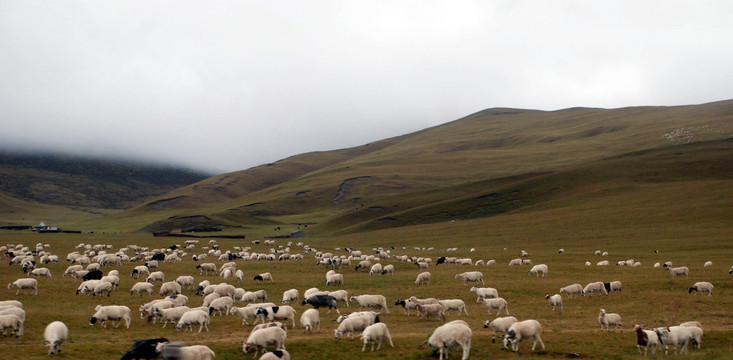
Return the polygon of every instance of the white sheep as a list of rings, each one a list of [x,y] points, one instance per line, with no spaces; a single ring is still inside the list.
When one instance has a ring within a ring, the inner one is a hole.
[[[165,278],[163,271],[156,271],[151,273],[150,273],[146,279],[146,282],[153,283],[157,282],[155,281],[161,281],[159,282],[163,283]]]
[[[522,259],[520,258],[516,258],[511,260],[510,261],[508,265],[509,266],[518,266],[522,265]]]
[[[184,332],[189,331],[193,332],[192,325],[196,324],[200,324],[199,333],[200,333],[204,327],[209,332],[208,325],[210,322],[210,316],[206,311],[198,309],[194,309],[184,313],[181,317],[176,326],[176,331],[180,331],[184,328]]]
[[[111,320],[114,327],[117,328],[121,323],[124,320],[126,324],[126,328],[130,328],[131,319],[130,315],[131,311],[127,306],[116,305],[104,306],[99,305],[95,307],[96,312],[90,319],[90,326],[93,326],[98,320],[105,329],[106,327],[106,322]],[[115,320],[118,323],[115,325]]]
[[[202,306],[208,309],[208,308],[213,301],[221,297],[221,295],[217,293],[210,293],[204,297]]]
[[[530,319],[532,320],[526,320],[512,324],[503,339],[504,348],[508,348],[511,343],[513,351],[518,351],[519,345],[519,341],[526,338],[534,338],[532,349],[533,352],[538,342],[539,342],[543,350],[545,350],[545,346],[541,339],[540,335],[542,331],[542,325],[536,320]]]
[[[484,328],[491,328],[493,331],[492,338],[492,342],[495,343],[495,337],[497,333],[506,333],[512,324],[518,321],[516,317],[512,316],[505,317],[498,317],[492,320],[486,320],[484,324]]]
[[[292,301],[297,301],[299,298],[299,294],[298,290],[293,288],[288,290],[284,291],[283,295],[282,304],[287,304],[291,302]]]
[[[177,277],[175,281],[176,282],[183,288],[192,289],[194,284],[194,277],[189,275],[183,275],[178,277]]]
[[[290,354],[284,349],[277,349],[277,350],[270,352],[265,353],[259,360],[291,360]]]
[[[101,279],[101,281],[110,283],[111,284],[112,284],[114,290],[117,290],[119,285],[119,280],[120,282],[119,276],[115,275],[106,275],[108,276],[103,276]]]
[[[134,293],[137,293],[140,297],[145,292],[151,295],[153,294],[154,285],[152,283],[144,282],[136,282],[138,283],[134,284],[130,291],[130,296]]]
[[[459,299],[446,299],[444,300],[438,300],[439,304],[441,304],[445,309],[446,313],[451,310],[457,310],[459,317],[462,311],[467,315],[468,315],[464,301]]]
[[[355,316],[351,317],[347,317],[340,321],[339,326],[334,331],[334,338],[339,339],[346,334],[350,334],[352,339],[354,339],[354,333],[362,331],[374,322],[370,322],[370,317],[364,316]]]
[[[216,273],[217,272],[216,265],[213,263],[202,263],[196,266],[196,268],[201,270],[200,271],[200,275],[206,275],[210,272]]]
[[[250,349],[255,349],[254,358],[262,348],[263,352],[267,346],[275,346],[276,349],[285,349],[285,340],[287,335],[286,331],[279,327],[267,327],[252,332],[243,344],[243,351],[246,355]]]
[[[381,275],[383,269],[381,264],[379,263],[375,263],[377,264],[372,265],[370,270],[369,273],[370,276],[379,275]]]
[[[599,282],[594,282],[587,284],[581,292],[581,295],[584,296],[587,294],[591,297],[592,297],[594,292],[603,293],[605,293],[605,295],[608,295],[608,293],[603,282],[597,281]]]
[[[689,277],[689,270],[687,267],[683,266],[681,267],[677,267],[673,268],[671,267],[667,267],[667,269],[670,273],[672,277],[682,276],[683,275],[687,277]]]
[[[49,349],[49,355],[53,355],[55,353],[60,353],[63,342],[67,340],[68,336],[68,328],[63,322],[59,321],[53,321],[45,328],[44,333],[44,343]]]
[[[272,273],[267,272],[256,275],[254,278],[254,280],[261,284],[265,282],[271,283],[273,282],[273,278],[271,274]]]
[[[422,316],[426,319],[430,319],[430,316],[434,316],[440,318],[444,321],[446,320],[445,315],[445,308],[440,304],[416,304],[415,307],[418,312],[418,316]]]
[[[485,286],[482,273],[478,271],[472,271],[470,272],[466,272],[455,275],[456,280],[457,279],[463,279],[464,286],[466,286],[468,282],[481,282],[481,284]]]
[[[2,330],[3,336],[7,336],[7,329],[12,329],[11,336],[14,332],[17,338],[22,334],[20,332],[23,326],[23,322],[21,320],[18,316],[10,314],[5,315],[0,315],[0,330]]]
[[[641,356],[641,347],[644,347],[644,355],[646,358],[648,349],[651,348],[652,350],[652,355],[654,355],[657,347],[659,346],[659,340],[658,336],[655,331],[650,330],[646,330],[641,327],[643,326],[636,324],[633,328],[637,336],[637,348]]]
[[[384,266],[382,271],[382,275],[388,274],[392,276],[394,275],[394,265],[390,264],[387,264],[389,265]]]
[[[265,290],[258,290],[253,292],[249,291],[245,292],[240,299],[240,301],[247,302],[255,302],[260,300],[265,301],[267,300],[267,294]]]
[[[608,284],[607,290],[609,293],[615,291],[621,291],[622,289],[622,283],[619,281],[613,281]],[[605,284],[604,282],[604,286],[605,288]]]
[[[257,319],[257,307],[253,306],[247,306],[243,307],[230,307],[230,315],[235,313],[239,315],[242,319],[242,326],[246,325],[244,324],[251,325],[247,321],[247,319]]]
[[[687,322],[679,325],[687,327],[690,332],[690,340],[692,340],[695,346],[699,349],[701,348],[701,344],[703,335],[704,333],[701,326],[693,326],[692,323],[694,322]]]
[[[165,328],[169,322],[176,324],[179,322],[183,314],[191,310],[188,306],[179,306],[178,307],[166,308],[155,308],[155,316],[160,319],[161,322],[164,322],[163,328]]]
[[[222,314],[221,310],[225,310],[224,315],[228,315],[230,309],[233,305],[233,298],[224,296],[226,297],[220,297],[212,301],[209,305],[209,315],[214,317],[214,311],[218,312],[221,317]]]
[[[676,326],[672,326],[667,328],[660,327],[655,329],[655,331],[659,338],[661,344],[665,345],[665,355],[668,354],[668,345],[673,345],[676,356],[678,353],[678,345],[680,348],[679,354],[687,353],[688,344],[691,336],[690,327]]]
[[[703,267],[708,268],[713,266],[713,265],[712,261],[706,261],[703,266]]]
[[[577,283],[576,283],[564,287],[559,289],[560,294],[561,293],[566,293],[568,297],[569,298],[570,298],[575,294],[579,294],[583,291],[583,286]]]
[[[360,309],[367,308],[371,308],[380,309],[380,314],[382,309],[386,310],[387,314],[389,314],[389,309],[387,308],[386,299],[383,295],[369,295],[365,294],[365,295],[352,296],[348,301],[355,301],[359,303]]]
[[[595,265],[598,266],[609,266],[610,264],[608,260],[602,260],[604,261],[600,261]]]
[[[709,282],[696,282],[688,289],[688,293],[692,293],[694,290],[696,296],[698,292],[706,293],[710,296],[712,296],[712,293],[714,289],[714,286]]]
[[[106,291],[107,295],[107,296],[111,296],[111,292],[112,292],[114,288],[113,284],[108,282],[102,281],[101,281],[95,285],[92,292],[92,295],[95,296],[100,295],[98,296],[103,296]]]
[[[488,310],[488,314],[491,315],[491,309],[498,309],[497,316],[500,314],[502,309],[506,312],[506,315],[509,315],[507,304],[506,300],[502,298],[492,298],[488,299],[483,299],[482,301],[484,305]]]
[[[334,273],[336,274],[331,274],[326,276],[326,284],[327,286],[332,285],[343,285],[344,281],[343,278],[343,274]]]
[[[26,275],[30,276],[41,277],[52,278],[52,274],[48,268],[36,268],[31,271]]]
[[[0,307],[0,315],[14,315],[18,317],[21,321],[21,325],[18,331],[21,336],[24,334],[24,325],[26,318],[26,311],[21,308],[13,306],[8,306],[10,307],[4,308]]]
[[[557,307],[562,314],[563,309],[562,296],[558,294],[550,295],[549,293],[544,297],[549,300],[549,303],[552,307],[553,311],[555,311]]]
[[[170,281],[162,284],[159,291],[159,295],[161,296],[165,296],[181,294],[182,288],[182,287],[178,282],[174,281]]]
[[[181,344],[175,343],[162,342],[157,344],[155,348],[158,353],[160,353],[163,359],[192,360],[210,360],[215,357],[215,352],[205,345],[200,345],[182,346]]]
[[[599,314],[598,321],[601,327],[601,331],[603,331],[605,325],[605,329],[610,331],[610,327],[611,325],[615,326],[614,331],[618,328],[621,333],[622,331],[622,323],[621,316],[616,313],[606,313],[606,309],[601,309]]]
[[[300,318],[300,322],[304,329],[304,332],[312,332],[315,326],[317,326],[317,330],[320,331],[320,315],[318,309],[308,309],[303,312]]]
[[[487,287],[482,288],[478,288],[474,285],[469,291],[473,292],[477,294],[477,302],[481,302],[483,299],[490,298],[498,298],[498,292],[495,288]]]
[[[331,291],[326,294],[335,298],[337,302],[343,301],[348,308],[349,306],[349,296],[347,291],[342,289],[340,290]]]
[[[23,308],[23,306],[21,302],[16,300],[2,300],[4,301],[0,301],[0,307],[7,307],[11,306],[21,308]]]
[[[427,284],[429,285],[431,281],[431,273],[426,271],[419,274],[418,275],[415,281],[415,285]]]
[[[291,320],[293,328],[297,327],[296,326],[295,321],[295,314],[297,313],[293,307],[287,305],[278,306],[258,307],[257,314],[262,316],[263,320],[266,319],[269,321],[279,320],[283,320],[286,324],[288,320]]]
[[[384,339],[389,340],[390,345],[394,347],[391,336],[387,327],[385,323],[375,323],[365,328],[361,335],[361,339],[363,342],[362,352],[364,352],[368,342],[372,342],[371,347],[371,351],[374,351],[374,342],[377,342],[377,350],[381,349],[381,344]]]
[[[460,346],[462,349],[462,360],[468,360],[470,351],[472,332],[470,328],[466,323],[459,320],[447,323],[435,329],[432,334],[426,342],[432,347],[439,352],[439,359],[447,359],[448,355],[448,348]]]
[[[18,279],[12,283],[8,284],[8,289],[17,288],[16,296],[22,290],[30,290],[34,296],[38,294],[37,280],[33,278],[22,278]]]

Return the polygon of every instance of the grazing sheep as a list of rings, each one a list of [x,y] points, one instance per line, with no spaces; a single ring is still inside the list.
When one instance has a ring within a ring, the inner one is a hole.
[[[661,327],[655,329],[656,334],[658,335],[660,343],[665,346],[665,355],[668,355],[668,345],[673,345],[676,356],[678,353],[678,346],[680,346],[680,350],[679,354],[688,353],[688,344],[691,336],[690,327],[676,326],[672,326],[667,328]]]
[[[221,311],[223,310],[226,312],[223,314],[227,315],[230,309],[233,305],[233,299],[230,297],[220,297],[213,300],[209,305],[209,315],[214,317],[214,311],[218,312],[221,317],[222,315]]]
[[[426,272],[419,273],[415,281],[415,284],[418,285],[425,284],[429,285],[431,281],[431,273],[426,271]]]
[[[648,349],[651,348],[652,352],[652,355],[654,355],[657,347],[659,346],[659,339],[657,335],[654,331],[650,330],[644,330],[641,325],[636,324],[633,328],[637,336],[637,346],[640,356],[641,354],[641,348],[644,347],[644,355],[646,358]]]
[[[200,269],[200,275],[204,275],[208,276],[209,272],[217,273],[217,269],[215,264],[213,263],[201,263],[203,264],[198,264],[195,269]]]
[[[514,258],[516,259],[512,259],[509,263],[508,266],[518,266],[522,265],[522,259],[520,258]]]
[[[266,301],[267,299],[267,294],[265,290],[259,290],[252,292],[248,291],[243,294],[240,299],[240,301],[249,302]]]
[[[353,341],[354,338],[354,333],[362,331],[374,322],[370,322],[370,317],[364,316],[354,316],[345,318],[340,322],[338,327],[334,331],[334,338],[339,339],[345,335],[343,334],[350,334]]]
[[[337,274],[331,274],[326,276],[326,284],[327,286],[332,285],[343,285],[343,274],[339,274],[335,273]]]
[[[594,292],[595,292],[608,294],[608,293],[603,282],[597,281],[599,282],[594,282],[587,284],[585,288],[581,291],[581,295],[584,296],[588,294],[591,298]]]
[[[482,288],[478,288],[474,286],[469,290],[472,292],[476,293],[478,298],[477,297],[477,302],[481,302],[483,299],[490,298],[498,298],[498,291],[494,288],[488,287]]]
[[[406,316],[409,316],[409,310],[416,309],[418,309],[416,307],[417,303],[412,302],[408,300],[406,300],[396,299],[395,304],[395,306],[399,306],[399,305],[403,306],[403,311]]]
[[[326,294],[333,297],[334,297],[337,302],[343,301],[347,308],[348,306],[349,308],[349,296],[347,291],[342,289],[339,290],[331,291]]]
[[[184,332],[189,331],[193,332],[192,325],[196,324],[200,324],[199,333],[200,333],[204,327],[209,332],[208,325],[210,322],[210,316],[206,311],[198,309],[194,309],[184,313],[181,317],[176,326],[176,330],[180,332],[183,328]]]
[[[381,264],[379,263],[377,263],[373,265],[370,270],[369,273],[370,276],[379,275],[381,274],[383,269]]]
[[[41,277],[52,278],[52,274],[48,268],[36,268],[31,271],[26,275],[30,276]]]
[[[485,286],[482,273],[478,271],[472,271],[470,272],[466,272],[455,275],[455,279],[459,279],[459,278],[463,280],[464,286],[466,286],[468,282],[481,282],[481,284]]]
[[[692,340],[695,346],[699,349],[701,348],[701,344],[703,335],[703,331],[701,327],[699,326],[694,326],[690,324],[694,322],[687,322],[688,325],[684,326],[685,327],[687,327],[690,332],[690,340]],[[683,326],[683,324],[679,325]]]
[[[272,273],[266,272],[266,273],[262,273],[258,275],[254,276],[254,280],[261,284],[265,282],[273,283],[273,278],[271,274]]]
[[[319,332],[320,330],[320,315],[317,309],[306,309],[300,318],[300,322],[304,329],[304,332],[312,332],[315,326],[317,326]]]
[[[298,290],[293,288],[293,289],[286,290],[283,294],[282,304],[287,304],[291,302],[291,301],[295,301],[299,299],[299,294]]]
[[[702,329],[702,326],[700,322],[696,321],[689,321],[679,324],[679,326],[688,327],[697,327],[701,329]]]
[[[607,291],[609,294],[614,291],[621,291],[622,287],[622,283],[619,281],[613,281],[609,283],[604,283],[604,287]]]
[[[160,281],[162,284],[164,281],[164,277],[165,279],[164,273],[161,271],[157,271],[150,273],[146,279],[146,282],[153,283],[153,285],[156,281]]]
[[[111,320],[114,327],[117,328],[121,323],[124,320],[126,324],[126,328],[129,328],[131,320],[129,307],[117,305],[103,306],[99,305],[95,308],[96,312],[90,319],[89,325],[92,326],[98,321],[106,328],[106,322]],[[115,325],[115,320],[118,323]]]
[[[215,353],[211,349],[204,345],[200,345],[182,346],[181,344],[175,343],[162,342],[157,344],[155,348],[158,353],[160,353],[163,359],[190,360],[210,360],[215,357]]]
[[[389,310],[388,310],[386,302],[386,298],[382,295],[360,295],[356,296],[353,296],[348,300],[352,302],[355,301],[359,303],[360,309],[367,308],[371,308],[380,309],[380,314],[382,309],[386,310],[387,314],[389,314]]]
[[[286,331],[279,327],[267,327],[252,332],[243,344],[243,353],[246,354],[252,349],[256,349],[253,357],[256,357],[260,350],[266,350],[267,346],[275,346],[276,349],[285,349],[285,340],[287,336]]]
[[[598,266],[609,266],[609,264],[610,264],[608,260],[602,260],[604,261],[600,261],[595,265]]]
[[[194,277],[192,276],[180,276],[176,278],[175,282],[179,284],[182,288],[192,289],[194,284]]]
[[[363,260],[356,266],[355,267],[355,271],[357,271],[361,269],[366,270],[370,270],[371,268],[371,262],[367,260]]]
[[[340,314],[340,312],[337,305],[337,301],[335,297],[328,295],[323,295],[317,294],[319,295],[313,295],[304,299],[300,305],[307,305],[305,304],[311,305],[314,309],[318,309],[321,307],[329,307],[329,314],[332,309],[336,309],[338,314]]]
[[[267,319],[269,321],[279,320],[283,320],[286,324],[288,320],[291,320],[294,329],[296,327],[295,322],[295,317],[296,311],[292,307],[287,305],[282,306],[258,307],[257,314],[258,315],[262,316],[263,319]]]
[[[444,319],[442,320],[446,322],[445,313],[445,308],[440,304],[416,304],[415,307],[418,312],[418,316],[423,316],[427,320],[431,316],[433,316]]]
[[[428,344],[437,352],[439,352],[439,359],[447,359],[448,354],[447,353],[449,348],[461,346],[462,350],[462,360],[468,360],[470,351],[472,331],[466,323],[459,320],[457,321],[449,322],[435,329],[430,337],[426,342]]]
[[[26,311],[21,308],[13,306],[9,306],[11,307],[4,308],[0,308],[0,315],[14,315],[18,317],[21,321],[21,325],[18,331],[21,336],[24,334],[24,325],[26,318]]]
[[[92,295],[95,296],[100,295],[98,296],[103,296],[106,291],[107,295],[107,296],[111,296],[111,292],[112,292],[114,287],[112,283],[101,281],[95,285],[92,292]]]
[[[234,275],[234,276],[237,281],[243,281],[244,277],[244,274],[242,270],[241,269],[237,269]]]
[[[54,321],[48,325],[45,329],[44,334],[44,342],[45,346],[49,347],[49,355],[52,355],[57,352],[61,353],[61,347],[64,341],[66,341],[68,337],[68,329],[66,325],[62,322],[58,321]]]
[[[174,281],[170,281],[162,284],[160,288],[159,295],[161,296],[165,296],[176,295],[181,294],[182,287],[178,282]]]
[[[502,298],[493,298],[489,299],[483,299],[482,301],[484,305],[487,309],[488,310],[488,314],[491,315],[491,309],[498,309],[497,313],[497,317],[499,315],[502,309],[506,312],[506,315],[509,315],[507,304],[506,300]]]
[[[279,349],[274,351],[265,353],[259,360],[289,360],[291,359],[290,355],[286,350],[282,349]]]
[[[563,309],[562,296],[558,294],[552,295],[551,297],[549,293],[547,294],[546,294],[545,298],[549,300],[549,303],[552,307],[553,311],[555,311],[558,307],[561,313],[562,313]]]
[[[119,285],[119,276],[115,275],[109,275],[102,277],[101,281],[103,282],[107,282],[111,284],[112,284],[114,290],[117,290]]]
[[[683,275],[687,277],[689,277],[689,270],[687,267],[683,266],[681,267],[674,267],[676,268],[668,267],[667,269],[670,273],[672,277],[682,276]]]
[[[540,274],[542,274],[542,277],[545,277],[548,271],[548,266],[545,264],[539,264],[532,267],[528,274],[530,276],[536,275],[538,278]]]
[[[230,314],[237,313],[242,319],[242,326],[246,325],[244,324],[251,325],[247,321],[247,319],[257,319],[257,307],[253,306],[237,307],[230,307]]]
[[[374,351],[374,342],[377,342],[377,350],[381,349],[381,344],[384,339],[389,340],[390,345],[394,347],[391,336],[387,327],[385,323],[376,323],[371,325],[370,325],[363,331],[361,335],[361,339],[363,342],[362,352],[364,352],[368,342],[372,341],[371,347],[371,351]]]
[[[543,350],[545,350],[545,346],[540,337],[542,326],[537,320],[526,320],[512,324],[503,339],[504,348],[508,348],[510,343],[514,352],[518,351],[519,345],[519,341],[526,338],[534,338],[532,349],[533,352],[538,342],[539,342]]]
[[[712,293],[714,289],[714,286],[709,282],[697,282],[691,286],[688,290],[688,293],[693,293],[691,292],[695,291],[695,295],[699,292],[705,293],[707,292],[709,296],[712,296]]]
[[[459,299],[448,299],[446,300],[438,300],[439,304],[441,304],[445,309],[446,314],[449,310],[455,310],[457,311],[459,316],[460,316],[462,310],[466,315],[468,315],[464,301]]]
[[[506,333],[512,324],[518,321],[516,317],[510,316],[505,317],[498,317],[493,320],[486,320],[484,324],[484,328],[490,328],[493,330],[492,339],[492,343],[495,343],[495,337],[497,333]]]
[[[154,314],[156,318],[160,319],[161,322],[164,322],[163,328],[165,328],[169,322],[176,324],[179,322],[183,314],[191,310],[188,306],[177,306],[179,307],[165,308],[154,308]]]
[[[146,276],[150,274],[149,268],[147,266],[141,265],[139,266],[135,266],[131,272],[131,277],[135,276],[138,279],[141,274],[146,274]]]
[[[131,296],[133,293],[137,293],[141,297],[143,292],[146,292],[151,295],[153,294],[154,285],[152,283],[144,282],[136,282],[138,283],[134,284],[130,291]]]
[[[603,331],[605,325],[606,330],[610,330],[610,326],[613,325],[615,326],[614,331],[618,328],[621,333],[622,331],[622,324],[621,315],[614,313],[606,313],[606,309],[601,309],[599,314],[598,321],[601,327],[601,331]]]
[[[712,261],[706,261],[703,266],[703,267],[708,268],[713,266],[713,265]]]
[[[22,278],[18,279],[12,283],[8,284],[8,289],[17,288],[16,295],[18,295],[21,290],[30,290],[34,296],[38,294],[37,280],[33,278]]]
[[[388,274],[392,276],[394,275],[394,265],[390,264],[387,265],[382,268],[382,275]]]
[[[3,336],[7,336],[7,329],[12,329],[11,336],[14,332],[17,338],[21,335],[21,330],[23,327],[23,323],[19,317],[15,315],[9,314],[4,315],[0,315],[0,330],[2,330]]]
[[[575,294],[579,294],[581,293],[583,289],[582,285],[576,283],[564,287],[559,290],[560,293],[566,293],[568,297],[569,298],[570,298]]]

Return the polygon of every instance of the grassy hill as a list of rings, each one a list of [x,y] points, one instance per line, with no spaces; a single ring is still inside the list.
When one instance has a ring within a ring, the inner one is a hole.
[[[455,121],[414,133],[349,149],[303,154],[242,171],[219,175],[179,189],[106,219],[130,230],[142,229],[154,222],[163,229],[168,218],[172,225],[179,217],[206,216],[210,223],[233,229],[265,227],[282,229],[276,235],[298,229],[297,224],[309,224],[308,233],[322,235],[496,215],[565,199],[581,199],[585,191],[621,191],[633,189],[620,184],[681,182],[694,178],[687,166],[694,165],[697,176],[730,179],[729,154],[726,141],[733,133],[733,100],[707,104],[671,107],[642,107],[615,109],[576,108],[550,112],[513,109],[488,109]],[[686,156],[670,156],[680,151]],[[649,171],[656,168],[658,176]]]

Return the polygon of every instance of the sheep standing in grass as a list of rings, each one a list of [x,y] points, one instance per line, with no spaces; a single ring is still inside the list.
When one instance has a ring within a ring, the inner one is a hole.
[[[654,355],[657,347],[659,346],[659,339],[655,331],[649,330],[644,330],[641,325],[636,324],[633,328],[637,336],[637,346],[640,356],[641,354],[641,347],[644,347],[644,355],[646,358],[648,349],[651,348],[652,352],[652,355]]]
[[[493,330],[492,339],[492,343],[495,343],[495,337],[497,333],[506,333],[512,324],[518,321],[515,316],[508,316],[506,317],[498,317],[493,320],[486,320],[484,324],[484,328],[490,328]]]
[[[244,324],[251,325],[247,321],[247,319],[257,319],[257,307],[253,306],[247,306],[243,307],[230,307],[230,314],[237,313],[242,319],[242,326],[246,325]]]
[[[470,272],[466,272],[455,275],[455,279],[462,279],[463,281],[464,286],[466,286],[468,282],[481,282],[481,284],[485,286],[482,273],[478,271],[472,271]]]
[[[619,329],[622,333],[622,324],[621,315],[614,313],[606,313],[606,309],[601,309],[599,314],[598,321],[601,327],[601,331],[603,331],[605,325],[606,330],[610,330],[610,326],[612,325],[614,326],[614,330]]]
[[[371,347],[371,351],[374,351],[374,342],[377,342],[377,350],[381,349],[381,344],[384,339],[388,340],[391,346],[394,347],[391,336],[387,327],[385,323],[376,323],[371,325],[370,325],[363,331],[361,335],[361,339],[363,342],[362,352],[364,352],[368,342],[372,342]]]
[[[526,338],[534,338],[532,349],[533,352],[538,342],[539,342],[543,350],[545,350],[545,346],[540,337],[542,326],[537,320],[525,320],[523,321],[512,324],[504,337],[503,342],[504,348],[508,348],[510,343],[514,352],[518,351],[519,345],[519,341]]]
[[[129,307],[117,305],[103,306],[99,305],[95,308],[96,312],[90,319],[89,325],[92,326],[98,321],[106,328],[106,322],[111,320],[114,327],[117,328],[121,323],[124,320],[126,324],[126,328],[130,327],[131,318],[130,314],[131,314]],[[118,323],[115,325],[115,320]]]
[[[133,295],[133,293],[137,293],[140,297],[145,292],[151,295],[153,294],[154,286],[152,283],[144,282],[136,282],[138,283],[134,284],[130,291],[130,295]]]
[[[355,316],[344,318],[340,323],[336,330],[334,330],[334,338],[339,339],[346,334],[349,334],[353,341],[354,337],[354,333],[362,331],[372,324],[371,318],[367,316]]]
[[[587,284],[585,288],[581,291],[581,295],[584,296],[587,294],[591,297],[592,297],[594,292],[603,293],[607,294],[608,296],[608,293],[603,282],[597,281],[599,282],[594,282]]]
[[[438,300],[439,304],[443,306],[445,310],[446,313],[451,310],[457,310],[459,317],[462,311],[463,312],[467,315],[468,315],[464,301],[459,299],[446,299],[444,300]]]
[[[379,309],[380,313],[382,309],[386,310],[388,315],[389,313],[386,302],[386,298],[382,295],[366,295],[351,296],[350,301],[355,301],[359,303],[360,309],[367,308],[372,308]]]
[[[165,328],[169,322],[176,324],[179,322],[183,314],[191,310],[188,306],[180,306],[178,307],[168,308],[162,309],[157,307],[154,314],[156,318],[160,319],[161,322],[164,322],[163,328]]]
[[[544,277],[545,277],[548,271],[548,266],[545,264],[537,264],[539,265],[534,265],[528,273],[529,277],[530,276],[536,275],[538,278],[541,273],[543,278]]]
[[[565,293],[567,294],[568,298],[572,298],[572,295],[581,293],[583,289],[582,285],[576,283],[564,287],[559,290],[560,294]]]
[[[429,285],[431,281],[431,273],[426,271],[426,272],[419,273],[415,281],[415,284],[418,285],[425,284]]]
[[[487,309],[488,310],[488,314],[491,315],[491,309],[498,309],[497,313],[497,317],[500,314],[502,309],[506,312],[506,315],[509,315],[507,304],[506,300],[502,298],[492,298],[490,299],[486,299],[482,300],[482,301],[484,305]]]
[[[36,268],[31,271],[26,275],[30,276],[41,277],[52,278],[52,274],[48,268]]]
[[[479,288],[478,288],[474,286],[469,290],[477,294],[477,302],[481,302],[483,299],[490,298],[498,298],[498,291],[494,288],[489,287]]]
[[[687,267],[683,266],[681,267],[674,267],[676,268],[668,267],[667,269],[670,273],[672,277],[682,276],[683,275],[687,277],[689,277],[689,270]]]
[[[695,346],[699,349],[701,348],[701,344],[703,335],[703,331],[700,327],[694,326],[689,326],[687,327],[690,332],[690,340],[692,340]]]
[[[258,307],[257,314],[262,316],[263,319],[267,319],[269,321],[279,320],[283,320],[287,324],[287,320],[291,320],[293,328],[297,327],[296,326],[295,321],[295,317],[296,311],[292,307],[287,305],[281,306]]]
[[[299,294],[298,290],[293,288],[285,291],[284,290],[282,304],[288,304],[293,301],[295,301],[299,299]]]
[[[446,321],[445,314],[445,309],[442,305],[438,304],[416,304],[415,307],[418,312],[418,316],[422,316],[426,319],[430,319],[430,316],[434,316],[440,318],[444,321]]]
[[[462,360],[468,360],[470,351],[472,332],[469,326],[463,321],[459,320],[447,323],[435,329],[432,334],[426,342],[428,344],[436,351],[439,353],[439,359],[447,359],[448,355],[448,349],[452,347],[456,347],[460,346],[462,349]]]
[[[192,360],[210,360],[215,357],[215,353],[209,348],[207,346],[201,345],[181,346],[181,344],[175,343],[161,342],[156,345],[155,349],[161,355],[163,359]]]
[[[254,357],[256,357],[260,350],[266,351],[267,346],[275,346],[276,349],[285,349],[285,340],[287,336],[286,331],[279,327],[267,327],[252,332],[243,344],[243,351],[246,355],[251,349],[255,349]]]
[[[63,342],[67,340],[68,336],[68,329],[66,325],[62,322],[58,321],[54,321],[47,326],[44,331],[44,343],[49,349],[49,355],[53,355],[55,353],[60,353]]]
[[[14,332],[17,338],[21,335],[21,330],[23,327],[23,323],[19,317],[15,315],[9,314],[4,315],[0,315],[0,330],[2,330],[3,336],[7,336],[7,329],[12,329],[11,336]]]
[[[18,279],[12,283],[8,284],[8,289],[17,288],[16,295],[18,295],[21,290],[30,290],[34,296],[38,294],[38,288],[37,284],[38,284],[37,280],[33,278],[22,278]]]
[[[676,356],[678,353],[678,345],[680,348],[679,354],[687,353],[689,340],[690,340],[691,334],[689,327],[676,326],[672,326],[667,328],[662,327],[654,329],[659,338],[660,343],[665,346],[665,355],[668,355],[668,345],[673,345]]]
[[[562,296],[558,294],[553,295],[551,296],[550,294],[546,294],[545,298],[549,300],[549,304],[553,307],[552,308],[554,312],[558,307],[561,314],[563,310]]]
[[[200,333],[204,327],[209,332],[208,325],[210,322],[210,316],[206,311],[198,309],[194,309],[184,313],[181,317],[179,321],[176,326],[176,331],[180,331],[184,328],[184,332],[189,331],[193,332],[192,325],[199,324],[200,326],[198,333]]]
[[[230,309],[233,305],[233,298],[226,296],[224,297],[220,297],[212,301],[209,305],[209,315],[214,317],[214,313],[217,312],[219,313],[219,316],[222,316],[222,310],[225,310],[224,315],[228,315]]]
[[[714,287],[710,282],[697,282],[694,284],[688,289],[688,293],[692,293],[694,290],[696,296],[698,292],[706,293],[710,296],[712,296],[712,294]]]
[[[191,289],[193,288],[194,282],[194,277],[185,275],[184,276],[180,276],[176,278],[175,282],[177,282],[182,288]]]
[[[312,332],[315,326],[320,332],[320,315],[318,310],[314,309],[308,309],[301,314],[300,322],[304,329],[304,332]]]
[[[259,360],[291,360],[290,354],[285,350],[283,349],[279,349],[272,352],[265,353]]]
[[[260,284],[264,283],[265,282],[271,283],[273,282],[273,278],[271,274],[272,273],[267,272],[266,273],[262,273],[255,276],[253,277],[254,281],[256,281]]]
[[[0,315],[14,315],[18,317],[21,321],[21,325],[18,331],[21,336],[24,334],[24,325],[26,318],[26,311],[21,308],[14,306],[9,306],[7,307],[0,307]]]

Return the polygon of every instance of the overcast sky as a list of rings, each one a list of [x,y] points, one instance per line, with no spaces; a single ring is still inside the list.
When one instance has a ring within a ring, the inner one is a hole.
[[[0,0],[0,149],[53,151],[154,161],[217,173],[240,170],[305,152],[352,147],[448,122],[485,108],[504,107],[551,110],[577,106],[613,108],[626,106],[695,104],[733,98],[733,1],[546,1],[186,1],[58,1]]]

